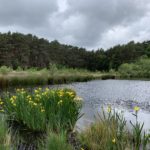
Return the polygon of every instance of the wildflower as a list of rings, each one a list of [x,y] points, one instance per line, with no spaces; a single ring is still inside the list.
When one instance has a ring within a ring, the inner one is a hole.
[[[37,103],[33,103],[34,106],[37,106]]]
[[[27,98],[27,100],[31,101],[32,99],[30,95],[28,95]]]
[[[45,89],[48,93],[49,89],[49,88],[45,88]]]
[[[41,112],[45,112],[45,109],[41,109]]]
[[[1,105],[5,102],[0,101],[0,105]]]
[[[59,96],[62,97],[63,97],[63,93],[60,93]]]
[[[61,99],[58,103],[58,105],[62,104],[63,101]]]
[[[35,94],[36,93],[40,92],[38,90],[34,90]]]
[[[10,102],[13,104],[15,101],[17,97],[16,96],[12,96],[10,99]]]
[[[21,91],[25,91],[24,87],[23,89],[22,87]]]
[[[30,94],[29,96],[28,94],[27,98],[31,98]]]
[[[16,89],[17,93],[18,92],[22,91],[20,89]]]
[[[27,92],[23,91],[22,90],[21,94],[25,94]]]
[[[16,96],[12,96],[12,97],[15,101],[17,97]]]
[[[70,97],[74,97],[75,96],[73,92],[66,92]]]
[[[27,93],[24,91],[26,90],[22,88],[20,91],[21,91],[21,94]]]
[[[46,96],[48,93],[49,92],[44,92],[43,91],[42,96]]]
[[[38,90],[41,91],[43,89],[39,87]]]
[[[136,106],[134,108],[135,113],[136,111],[137,113],[140,109],[140,107]]]
[[[77,96],[73,99],[76,101],[83,101],[83,98],[82,98],[78,96]]]
[[[13,102],[13,106],[16,106],[15,102],[14,104]]]
[[[108,106],[107,108],[107,112],[110,113],[112,109],[111,110],[111,106]]]
[[[61,98],[64,94],[65,93],[61,90],[59,91],[58,92],[58,93]]]
[[[116,139],[114,137],[112,140],[112,143],[116,143]]]

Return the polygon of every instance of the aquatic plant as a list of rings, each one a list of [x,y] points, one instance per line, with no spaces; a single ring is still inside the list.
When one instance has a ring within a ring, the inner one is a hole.
[[[101,116],[99,113],[99,120],[98,118],[94,124],[93,124],[79,135],[79,138],[83,146],[84,147],[89,150],[121,150],[130,149],[143,150],[147,150],[149,142],[149,138],[150,136],[144,131],[143,130],[144,123],[140,124],[137,119],[138,117],[138,112],[140,108],[138,106],[134,107],[134,112],[133,114],[136,118],[136,122],[135,124],[130,121],[132,129],[128,130],[126,123],[127,122],[123,115],[123,113],[119,113],[112,109],[109,105],[105,111],[102,107],[102,111]]]
[[[29,93],[29,92],[23,89],[17,89],[13,96],[7,92],[3,98],[3,102],[1,106],[2,107],[5,114],[7,114],[8,118],[7,118],[13,125],[13,123],[18,124],[24,128],[26,128],[23,130],[36,131],[46,131],[47,127],[49,127],[53,130],[58,131],[62,129],[71,130],[72,130],[80,114],[81,102],[77,101],[76,98],[76,94],[73,90],[67,89],[51,90],[47,88],[43,90],[41,88],[35,89],[33,93]]]
[[[146,134],[145,130],[144,132],[144,136],[142,132],[143,131],[144,121],[142,124],[139,122],[138,121],[138,113],[140,109],[140,107],[136,106],[134,107],[134,111],[133,115],[135,116],[135,125],[131,120],[130,122],[132,126],[133,145],[133,149],[141,150],[140,149],[142,146],[143,148],[143,150],[146,150],[147,149],[147,145],[149,141],[149,134]]]

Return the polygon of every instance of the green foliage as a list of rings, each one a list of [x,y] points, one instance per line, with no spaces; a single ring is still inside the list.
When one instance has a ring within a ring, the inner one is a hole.
[[[2,114],[0,114],[0,150],[9,150],[11,145],[9,144],[11,144],[10,141],[10,135],[8,134],[8,130],[4,115]]]
[[[140,108],[136,106],[134,109],[135,111],[136,112],[132,114],[136,117],[135,118],[136,121],[134,125],[131,120],[130,122],[132,126],[132,134],[133,138],[132,136],[134,142],[132,148],[133,146],[133,149],[139,150],[141,149],[141,145],[143,146],[143,150],[146,150],[147,149],[147,145],[148,145],[150,141],[149,138],[149,134],[146,134],[144,130],[144,136],[142,132],[143,130],[144,123],[140,124],[138,121],[138,112]]]
[[[1,113],[0,116],[0,145],[4,144],[5,140],[5,135],[6,137],[7,131],[6,124],[3,116],[2,115]]]
[[[101,71],[108,71],[111,69],[117,70],[120,65],[124,63],[130,63],[134,61],[140,57],[140,56],[145,55],[150,56],[150,40],[142,43],[135,43],[132,41],[124,45],[118,45],[104,51],[103,49],[99,49],[94,51],[88,51],[84,48],[75,47],[75,46],[60,44],[57,40],[50,42],[45,39],[36,37],[36,36],[29,34],[25,35],[20,33],[12,33],[0,33],[0,66],[8,66],[13,68],[19,70],[18,66],[24,69],[29,68],[35,67],[39,69],[40,68],[49,68],[50,64],[57,64],[55,68],[51,68],[53,73],[53,69],[59,68],[66,66],[72,68],[82,68],[94,71],[100,70]]]
[[[19,65],[16,70],[17,71],[23,71],[23,67],[22,69]]]
[[[66,133],[62,132],[58,134],[54,133],[50,131],[47,136],[46,143],[43,147],[42,147],[39,149],[46,150],[73,150],[73,148],[71,147],[72,146],[67,143],[67,141],[66,137],[67,137]]]
[[[100,120],[98,120],[89,128],[82,133],[81,133],[80,137],[80,141],[81,141],[83,145],[87,146],[88,149],[93,150],[124,150],[127,145],[127,143],[128,141],[126,127],[125,129],[126,122],[122,115],[115,112],[111,112],[111,108],[109,106],[108,111],[108,113],[106,113],[102,108],[102,116],[98,116],[100,117]]]
[[[122,113],[118,113],[114,111],[113,112],[110,106],[107,109],[107,113],[103,108],[101,113],[103,114],[99,115],[100,119],[96,121],[93,125],[84,131],[80,134],[79,138],[84,147],[91,150],[121,150],[130,149],[141,150],[145,150],[148,148],[150,140],[149,139],[149,135],[144,132],[144,136],[142,133],[143,131],[143,127],[144,123],[141,125],[137,120],[138,113],[139,109],[139,107],[135,106],[135,114],[132,115],[136,116],[136,122],[134,125],[131,121],[132,128],[131,131],[127,130],[126,121]]]
[[[120,76],[126,77],[130,77],[128,78],[132,77],[139,78],[137,77],[145,78],[149,78],[150,76],[150,59],[148,58],[142,58],[140,59],[134,63],[129,64],[125,63],[127,64],[122,64],[119,68],[119,73],[122,75]]]
[[[12,71],[12,68],[5,66],[1,66],[0,69],[0,73],[3,74],[7,74]]]
[[[80,81],[79,82],[87,81],[93,79],[99,78],[101,77],[101,73],[95,73],[88,71],[84,69],[79,69],[67,68],[63,67],[58,69],[58,67],[55,67],[57,66],[53,64],[51,68],[51,69],[44,68],[39,70],[40,69],[35,68],[31,68],[20,71],[18,70],[14,70],[10,72],[6,75],[4,75],[0,73],[0,87],[5,88],[9,86],[21,86],[32,85],[30,86],[37,85],[56,84],[62,84],[67,83]],[[96,76],[93,75],[97,74],[96,75]]]
[[[4,109],[4,113],[6,113],[10,122],[16,122],[25,129],[22,130],[31,131],[38,131],[45,132],[48,127],[53,130],[55,131],[59,131],[64,129],[68,130],[72,130],[79,116],[81,105],[80,101],[76,100],[76,95],[74,91],[68,89],[60,90],[49,90],[47,87],[44,91],[40,88],[35,90],[33,94],[31,94],[23,89],[17,89],[16,93],[12,96],[10,94],[6,94],[3,101],[2,108]]]

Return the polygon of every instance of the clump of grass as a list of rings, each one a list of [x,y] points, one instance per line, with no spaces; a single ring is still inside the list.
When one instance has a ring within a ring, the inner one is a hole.
[[[9,150],[11,146],[11,142],[10,133],[9,135],[8,130],[5,118],[3,114],[0,114],[0,149],[3,150]]]
[[[65,132],[61,132],[57,134],[55,133],[50,131],[47,136],[46,140],[43,145],[42,147],[41,145],[39,149],[42,150],[73,150],[73,147],[69,144],[67,142],[67,138],[66,138],[67,136]]]
[[[79,116],[81,107],[81,102],[78,101],[76,97],[76,93],[72,90],[69,89],[51,90],[47,88],[44,90],[40,89],[42,88],[37,88],[32,94],[27,91],[23,89],[17,89],[15,94],[13,95],[8,94],[8,93],[4,96],[2,105],[1,107],[3,108],[4,112],[8,116],[8,120],[10,120],[19,124],[27,130],[32,131],[38,131],[45,132],[47,128],[48,127],[57,132],[63,129],[70,130],[72,130]]]
[[[126,146],[127,142],[126,138],[127,134],[126,135],[127,131],[125,129],[126,122],[122,116],[117,113],[113,113],[112,115],[111,108],[108,107],[108,115],[103,109],[103,116],[99,116],[100,118],[100,119],[96,121],[93,125],[82,133],[81,134],[80,138],[84,146],[85,145],[86,145],[88,149],[93,150],[109,150],[117,149],[119,146],[120,150],[124,148]]]
[[[146,150],[149,142],[149,135],[147,135],[144,131],[144,135],[142,134],[143,126],[145,124],[140,125],[136,117],[136,124],[131,123],[132,127],[133,127],[131,132],[127,129],[125,117],[124,119],[123,114],[117,113],[119,112],[112,111],[111,107],[109,106],[107,110],[107,112],[103,110],[102,113],[104,115],[99,115],[100,119],[95,122],[92,126],[81,133],[79,137],[81,142],[85,148],[86,148],[89,150],[120,150],[131,149],[142,150],[140,149]],[[138,110],[136,110],[134,115],[137,117],[137,114]]]

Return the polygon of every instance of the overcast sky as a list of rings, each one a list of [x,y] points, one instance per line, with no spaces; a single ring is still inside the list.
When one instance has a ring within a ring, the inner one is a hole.
[[[36,35],[40,37],[43,37],[51,41],[52,40],[56,39],[62,43],[74,45],[87,48],[87,49],[108,48],[117,44],[121,44],[126,43],[132,40],[139,41],[150,40],[150,0],[77,0],[13,0],[0,0],[0,32],[6,32],[10,31],[14,32],[31,33]]]

